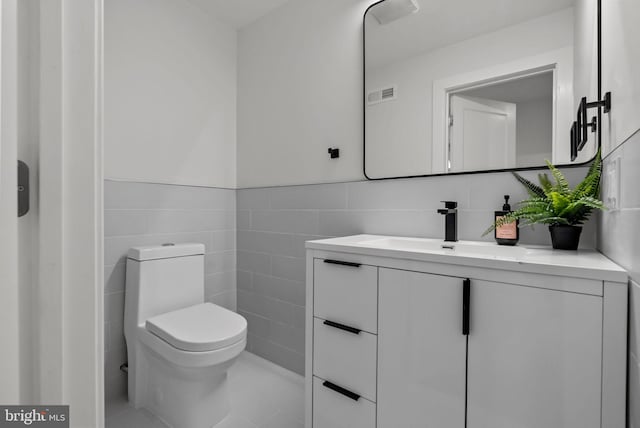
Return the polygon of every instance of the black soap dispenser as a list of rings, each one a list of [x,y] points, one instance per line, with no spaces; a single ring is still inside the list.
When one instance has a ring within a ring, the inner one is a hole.
[[[512,222],[503,224],[495,228],[494,234],[496,242],[500,245],[509,245],[511,246],[516,245],[519,239],[519,220],[515,220]],[[512,211],[509,202],[510,195],[504,195],[505,202],[501,211],[495,211],[495,220],[496,222]]]

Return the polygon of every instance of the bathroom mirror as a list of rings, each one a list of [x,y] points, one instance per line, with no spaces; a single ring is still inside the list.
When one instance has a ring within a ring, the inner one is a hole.
[[[589,127],[586,142],[577,156],[572,156],[571,131],[581,99],[598,100],[598,32],[599,0],[384,0],[370,6],[364,17],[364,98],[365,120],[364,172],[367,178],[376,179],[545,167],[547,159],[557,165],[579,165],[592,159],[598,147],[598,126]],[[589,110],[589,122],[600,114],[597,108]]]

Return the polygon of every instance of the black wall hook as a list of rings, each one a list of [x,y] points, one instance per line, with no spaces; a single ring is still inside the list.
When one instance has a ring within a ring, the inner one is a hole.
[[[329,148],[328,151],[329,154],[331,159],[338,158],[339,158],[340,154],[340,149],[338,148]]]
[[[592,102],[587,102],[585,107],[590,108],[603,107],[603,112],[608,114],[611,110],[611,92],[607,92],[604,97],[603,100]],[[584,100],[585,100],[586,103],[586,97]]]

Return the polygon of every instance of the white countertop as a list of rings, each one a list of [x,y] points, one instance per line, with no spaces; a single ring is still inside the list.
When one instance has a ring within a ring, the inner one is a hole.
[[[498,269],[505,270],[575,277],[626,283],[628,279],[627,272],[602,254],[594,250],[580,250],[576,251],[554,250],[550,247],[519,245],[513,247],[496,245],[497,243],[468,241],[448,242],[438,239],[412,238],[362,234],[344,237],[325,239],[306,242],[306,248],[310,249],[400,259]]]

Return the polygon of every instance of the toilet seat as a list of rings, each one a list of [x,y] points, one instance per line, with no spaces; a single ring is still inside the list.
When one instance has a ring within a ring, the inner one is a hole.
[[[211,303],[203,303],[159,315],[148,319],[145,324],[146,330],[179,350],[194,352],[200,352],[213,351],[228,347],[243,340],[246,336],[247,322],[243,317],[236,313]]]
[[[142,346],[149,350],[154,354],[177,367],[188,368],[200,368],[216,366],[232,360],[240,354],[246,348],[246,335],[239,341],[227,347],[211,351],[202,351],[196,352],[180,350],[154,334],[150,333],[144,326],[140,326],[136,332],[137,339]]]

